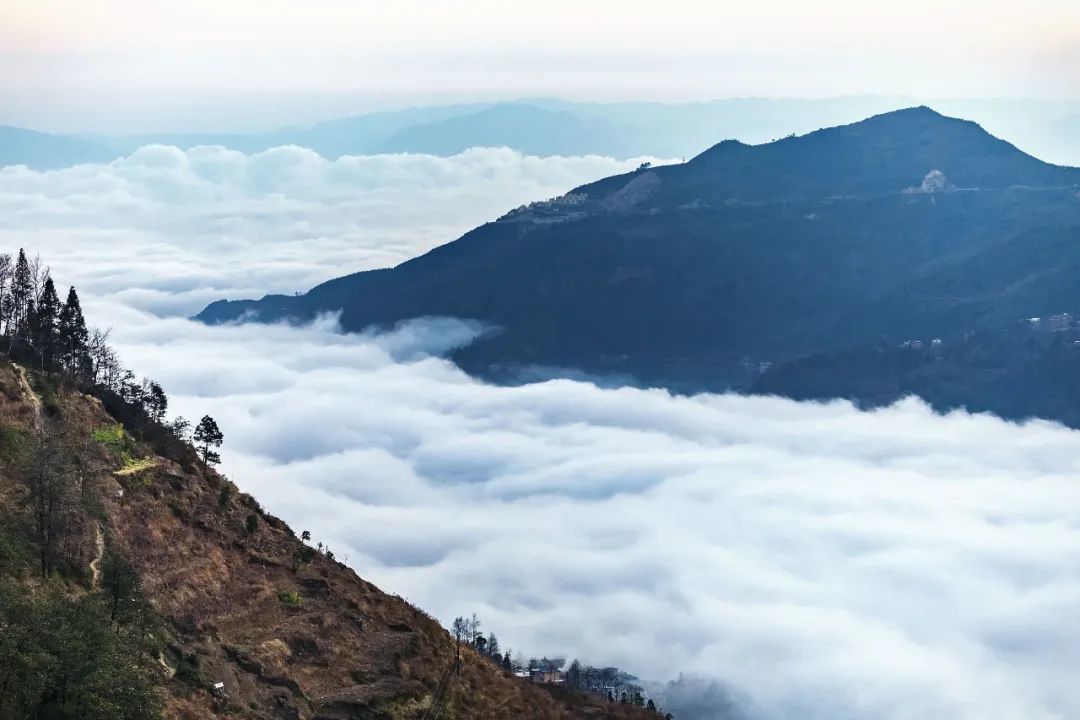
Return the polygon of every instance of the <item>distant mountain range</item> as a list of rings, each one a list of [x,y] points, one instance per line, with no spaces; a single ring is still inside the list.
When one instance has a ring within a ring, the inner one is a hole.
[[[458,353],[455,359],[474,374],[511,381],[575,372],[685,390],[757,389],[807,397],[834,396],[817,391],[832,368],[853,377],[849,350],[895,347],[913,339],[960,338],[1014,326],[1019,319],[1068,311],[1080,304],[1080,169],[1050,165],[1031,157],[974,124],[919,107],[757,146],[726,140],[684,164],[642,169],[577,188],[559,199],[525,207],[395,268],[358,273],[324,283],[306,294],[210,304],[197,318],[205,322],[308,320],[323,312],[340,311],[343,327],[351,332],[422,316],[447,315],[483,320],[494,329],[487,337]],[[839,395],[874,403],[920,388],[896,380],[888,391],[862,392],[866,385],[835,383]],[[983,402],[961,388],[948,396],[948,407]],[[821,357],[813,372],[780,372],[783,367]],[[986,382],[1007,382],[1004,370]]]
[[[527,154],[548,155],[600,154],[621,158],[645,156],[694,157],[720,138],[735,138],[747,143],[760,143],[821,127],[845,123],[912,104],[908,98],[866,96],[822,99],[732,99],[692,103],[585,103],[546,99],[412,108],[337,119],[307,127],[243,134],[190,134],[162,133],[115,137],[80,137],[48,134],[0,126],[0,165],[25,164],[36,169],[51,169],[84,162],[97,162],[130,153],[146,144],[164,144],[187,148],[199,145],[220,145],[249,154],[288,144],[309,148],[329,158],[351,155],[410,152],[449,156],[477,146],[506,146]],[[1080,164],[1080,104],[1016,100],[948,100],[935,102],[935,106],[954,115],[976,119],[993,132],[1010,138],[1035,156],[1061,163]]]
[[[107,162],[121,154],[109,144],[86,138],[44,133],[18,128],[0,125],[0,166],[25,165],[37,169],[52,169],[85,163]]]

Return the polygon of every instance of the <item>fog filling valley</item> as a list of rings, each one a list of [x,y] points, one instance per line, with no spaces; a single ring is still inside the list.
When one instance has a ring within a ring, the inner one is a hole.
[[[170,397],[170,414],[215,416],[225,435],[222,471],[298,532],[304,528],[363,576],[449,622],[455,616],[476,612],[505,648],[620,667],[650,680],[666,681],[681,673],[719,681],[748,718],[1055,718],[1080,716],[1072,672],[1080,642],[1072,614],[1079,600],[1080,434],[1046,422],[1013,425],[988,416],[935,415],[915,399],[869,414],[842,402],[819,404],[733,396],[676,397],[662,390],[606,389],[568,379],[501,388],[473,380],[440,355],[475,338],[484,328],[468,319],[424,319],[381,334],[340,335],[331,316],[303,329],[278,326],[205,327],[183,319],[211,300],[302,290],[339,274],[401,262],[527,201],[552,197],[582,183],[632,168],[645,159],[533,158],[505,150],[472,150],[456,157],[380,156],[327,160],[297,147],[249,156],[219,149],[146,148],[123,160],[50,172],[0,168],[0,238],[5,252],[24,247],[52,266],[58,286],[78,285],[90,324],[114,327],[113,341],[127,366],[162,383]]]

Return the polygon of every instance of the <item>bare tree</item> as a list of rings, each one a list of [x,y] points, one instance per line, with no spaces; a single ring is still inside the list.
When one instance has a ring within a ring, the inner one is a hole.
[[[481,631],[481,622],[476,613],[473,613],[471,617],[468,621],[469,634],[470,638],[470,645],[476,646],[478,637],[480,637]]]
[[[9,319],[11,312],[11,303],[9,290],[14,266],[12,256],[6,252],[0,255],[0,331],[6,334],[10,333]]]
[[[50,276],[50,267],[42,262],[40,255],[35,254],[34,257],[28,260],[30,272],[31,296],[36,304],[40,302],[45,280]]]
[[[91,363],[90,373],[92,383],[101,384],[111,388],[111,378],[118,370],[118,363],[115,354],[109,346],[108,341],[113,328],[103,330],[94,327],[90,332],[87,343],[87,350]]]
[[[467,631],[468,621],[463,617],[459,616],[454,619],[452,628],[455,639],[459,642],[468,640],[468,629]]]
[[[172,435],[182,442],[191,442],[191,437],[192,423],[182,416],[177,416],[165,425]],[[310,539],[310,532],[308,536],[305,541]]]
[[[39,548],[40,568],[43,576],[49,576],[55,568],[63,542],[73,529],[74,524],[72,516],[83,498],[81,467],[77,460],[77,454],[72,451],[70,439],[66,437],[53,424],[47,424],[35,442],[25,477],[33,510],[34,530]]]

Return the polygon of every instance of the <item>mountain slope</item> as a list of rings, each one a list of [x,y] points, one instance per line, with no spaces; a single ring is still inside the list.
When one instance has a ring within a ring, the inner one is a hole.
[[[49,170],[82,163],[103,162],[113,158],[117,155],[106,144],[91,140],[71,136],[50,134],[14,127],[0,125],[0,167],[23,164],[38,169]]]
[[[25,595],[48,595],[51,588],[99,607],[125,608],[129,598],[145,597],[155,617],[138,636],[157,638],[130,659],[139,665],[124,671],[153,679],[168,719],[189,720],[223,717],[337,720],[428,718],[441,679],[455,665],[456,643],[436,621],[400,598],[386,594],[332,558],[306,546],[282,523],[214,471],[202,472],[191,451],[175,444],[156,449],[124,432],[109,411],[119,398],[84,395],[55,377],[15,367],[4,358],[0,365],[0,592],[15,583]],[[466,646],[448,689],[441,718],[648,718],[656,714],[575,693],[557,694],[507,674]],[[46,435],[65,440],[55,446],[71,456],[81,487],[70,492],[73,504],[58,515],[63,524],[56,576],[52,584],[11,570],[12,542],[33,554],[31,507],[34,496],[24,475],[35,472],[35,462],[55,462],[59,453],[40,455],[27,467],[24,457]],[[15,629],[4,622],[9,598],[0,593],[0,659],[12,659],[2,638]],[[47,717],[111,720],[122,715],[85,709]],[[4,667],[0,667],[0,715],[4,714],[10,689]],[[120,567],[130,568],[122,591],[106,604]],[[15,646],[15,658],[45,664],[48,658]],[[156,717],[152,710],[128,715],[136,709],[120,703],[124,718]],[[116,636],[128,635],[123,623],[116,623]],[[103,693],[120,698],[121,686]],[[114,633],[112,623],[103,626],[108,637]]]
[[[941,412],[962,407],[969,412],[991,412],[1006,419],[1022,420],[1034,417],[1054,418],[1072,427],[1080,427],[1080,387],[1073,380],[1080,372],[1080,330],[1074,326],[1050,332],[1024,321],[993,331],[969,332],[959,336],[923,340],[895,345],[880,343],[835,352],[814,354],[770,366],[753,384],[752,392],[787,396],[801,400],[850,399],[867,408],[886,405],[915,394]]]
[[[573,368],[685,389],[725,389],[746,382],[744,357],[770,362],[886,339],[895,341],[1001,326],[1023,317],[1066,311],[1076,305],[1080,260],[1080,170],[1044,164],[965,121],[947,118],[925,108],[914,108],[759,146],[724,141],[685,164],[644,169],[580,187],[561,200],[517,211],[396,268],[355,274],[328,282],[299,297],[269,296],[260,301],[214,302],[197,317],[205,322],[307,320],[321,312],[340,311],[343,328],[353,331],[424,315],[450,315],[484,320],[498,330],[456,356],[467,369],[505,379],[528,367]]]
[[[899,101],[891,98],[838,98],[814,101],[790,99],[734,99],[695,103],[583,103],[541,99],[513,102],[461,104],[407,108],[339,118],[302,127],[285,127],[257,133],[148,133],[81,140],[67,136],[49,136],[57,150],[45,160],[18,136],[0,134],[0,165],[23,164],[42,169],[66,166],[87,159],[77,148],[85,142],[93,142],[104,148],[105,159],[128,154],[147,144],[163,144],[186,148],[201,145],[219,145],[250,154],[285,145],[296,145],[314,150],[328,158],[384,152],[431,152],[447,156],[473,146],[507,146],[519,151],[541,155],[606,153],[621,158],[649,155],[671,157],[699,153],[719,134],[755,140],[773,138],[800,128],[810,128],[898,106]]]
[[[378,153],[395,134],[411,126],[439,122],[471,113],[484,106],[464,105],[411,108],[396,111],[378,112],[326,121],[307,127],[290,127],[262,133],[238,134],[216,134],[206,133],[184,134],[154,134],[112,138],[107,141],[116,154],[128,154],[147,144],[159,144],[174,145],[183,149],[201,145],[219,145],[246,153],[255,153],[282,146],[295,145],[313,150],[326,158],[336,158],[346,155],[364,155]]]
[[[526,104],[503,103],[473,113],[406,127],[395,132],[380,148],[383,152],[406,152],[450,156],[474,147],[510,147],[526,154],[547,155],[573,155],[598,154],[626,156],[629,144],[622,127],[609,120],[583,118],[571,112],[545,109]]]
[[[722,136],[757,144],[795,132],[843,123],[914,103],[902,97],[867,96],[817,99],[773,98],[739,98],[687,103],[629,102],[613,103],[585,103],[540,98],[506,102],[417,107],[345,117],[301,127],[285,127],[257,133],[148,133],[83,139],[53,135],[50,140],[72,144],[66,149],[60,146],[44,163],[15,136],[0,134],[0,165],[22,163],[41,168],[60,167],[87,160],[77,148],[90,142],[105,149],[105,159],[130,153],[147,144],[164,144],[187,148],[199,145],[218,145],[249,153],[289,144],[312,149],[328,158],[382,152],[431,152],[443,155],[454,154],[467,147],[504,145],[528,154],[607,154],[619,158],[644,156],[685,157],[699,153]],[[954,115],[977,119],[1040,157],[1075,163],[1080,155],[1080,133],[1075,132],[1077,104],[999,100],[935,100],[935,105]]]

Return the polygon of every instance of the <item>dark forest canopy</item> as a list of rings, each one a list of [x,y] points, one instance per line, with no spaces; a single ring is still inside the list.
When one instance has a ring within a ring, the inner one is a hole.
[[[168,397],[160,383],[148,378],[139,379],[132,370],[125,368],[109,342],[110,331],[89,327],[83,313],[77,290],[73,285],[67,290],[62,302],[49,267],[36,256],[30,257],[22,248],[16,254],[0,253],[0,348],[10,358],[46,374],[94,391],[100,396],[107,409],[133,431],[164,448],[168,444],[174,450],[186,449],[192,439],[190,422],[180,416],[167,421]],[[216,453],[207,456],[203,458],[211,464],[217,462]],[[213,446],[221,445],[218,436]]]

